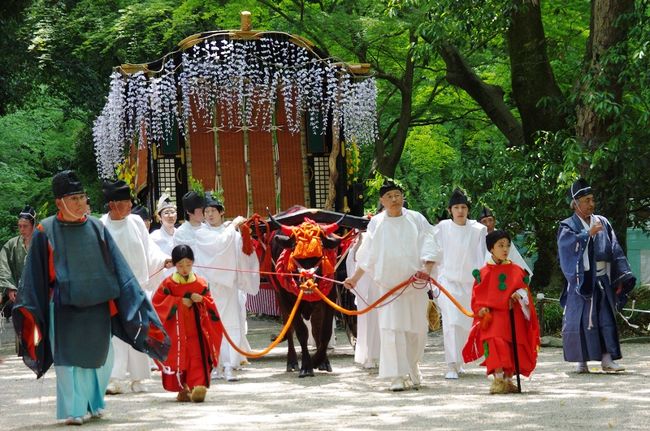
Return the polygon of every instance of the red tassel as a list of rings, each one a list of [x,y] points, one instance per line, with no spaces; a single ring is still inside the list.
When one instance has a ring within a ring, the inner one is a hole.
[[[329,277],[334,273],[334,268],[327,256],[323,256],[321,267],[321,272],[324,276]]]
[[[242,238],[242,250],[245,254],[249,256],[253,253],[254,249],[252,241],[251,232],[251,227],[247,224],[241,224],[239,228]]]
[[[482,318],[480,322],[480,328],[483,330],[487,329],[490,325],[492,321],[493,317],[491,313],[489,312],[482,317]]]

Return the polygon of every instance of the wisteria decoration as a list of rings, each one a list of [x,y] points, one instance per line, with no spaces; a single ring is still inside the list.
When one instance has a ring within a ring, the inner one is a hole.
[[[312,128],[322,134],[326,133],[328,124],[342,128],[344,139],[362,144],[374,142],[377,136],[376,123],[376,86],[373,78],[357,79],[338,63],[317,57],[313,52],[288,40],[285,35],[282,39],[265,37],[253,40],[231,40],[223,38],[208,38],[186,50],[177,58],[181,63],[176,65],[173,54],[164,58],[159,72],[141,71],[132,74],[112,72],[110,90],[106,104],[95,122],[93,132],[99,172],[103,178],[113,177],[115,165],[121,162],[126,148],[135,138],[142,145],[147,142],[157,146],[173,133],[177,126],[184,134],[214,125],[221,130],[271,130],[278,127],[287,129],[292,133],[299,133],[306,119]],[[284,109],[285,124],[274,124],[274,110]]]

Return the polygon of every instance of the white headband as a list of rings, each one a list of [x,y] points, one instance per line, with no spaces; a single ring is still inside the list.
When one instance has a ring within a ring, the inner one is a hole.
[[[589,186],[582,188],[575,192],[572,191],[572,199],[574,199],[574,201],[576,197],[580,192],[591,189],[591,187]]]

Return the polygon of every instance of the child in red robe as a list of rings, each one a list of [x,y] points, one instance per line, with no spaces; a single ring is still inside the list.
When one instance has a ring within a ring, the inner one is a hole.
[[[163,387],[169,391],[178,392],[177,400],[181,402],[203,402],[210,382],[210,371],[217,366],[222,339],[223,329],[214,301],[209,292],[207,281],[201,277],[196,276],[192,270],[194,259],[193,250],[188,245],[178,245],[171,251],[172,263],[176,266],[176,272],[163,281],[152,298],[152,303],[172,341],[168,357],[163,363],[159,363],[162,373]]]
[[[515,372],[514,356],[512,344],[512,330],[509,309],[514,307],[514,320],[519,368],[519,373],[528,377],[536,366],[537,353],[540,345],[539,326],[533,302],[528,286],[529,278],[527,272],[507,259],[511,241],[509,236],[505,231],[497,230],[487,235],[486,240],[487,247],[492,256],[488,263],[480,270],[474,270],[475,282],[473,288],[471,306],[474,313],[474,322],[467,342],[463,350],[464,362],[471,362],[482,356],[486,359],[480,365],[487,367],[487,375],[494,374],[494,379],[489,393],[500,394],[518,392],[518,387],[512,381],[512,377]]]

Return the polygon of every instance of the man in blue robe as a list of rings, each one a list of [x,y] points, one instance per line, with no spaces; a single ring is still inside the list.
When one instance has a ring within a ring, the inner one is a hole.
[[[34,233],[19,288],[13,315],[14,325],[24,349],[23,361],[40,379],[54,363],[57,380],[57,417],[69,425],[80,425],[89,416],[100,417],[105,407],[104,396],[112,368],[111,335],[117,336],[141,351],[161,360],[165,358],[169,348],[169,339],[152,307],[112,238],[99,220],[86,215],[86,194],[74,171],[63,171],[53,176],[52,185],[58,211],[57,215],[43,220]]]
[[[567,282],[560,299],[564,312],[562,332],[564,356],[566,361],[578,363],[577,373],[589,373],[587,361],[600,360],[603,371],[610,372],[624,371],[624,367],[614,361],[622,357],[615,317],[615,313],[623,307],[636,281],[610,223],[605,217],[594,214],[595,203],[592,189],[584,179],[579,179],[570,187],[569,196],[574,214],[560,223],[557,240],[560,265]]]

